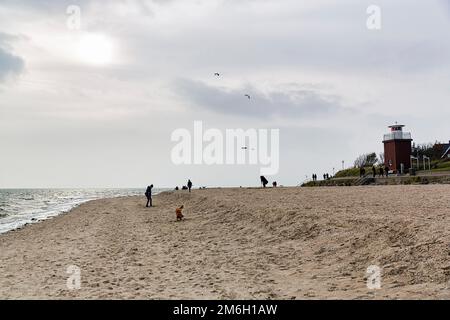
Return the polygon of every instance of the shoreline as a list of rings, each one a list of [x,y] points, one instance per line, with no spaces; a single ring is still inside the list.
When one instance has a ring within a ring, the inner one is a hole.
[[[81,206],[87,204],[91,202],[95,202],[108,199],[127,198],[140,197],[138,196],[123,196],[119,197],[115,197],[96,199],[87,200],[83,202],[77,204],[70,208],[70,209],[62,211],[59,213],[55,215],[46,217],[47,218],[33,220],[32,222],[27,222],[13,229],[8,230],[4,232],[0,232],[0,240],[2,235],[6,235],[13,232],[16,232],[25,228],[32,227],[30,226],[36,225],[50,221],[57,218],[71,213]]]
[[[44,189],[0,189],[0,201],[2,205],[0,211],[5,213],[0,220],[0,234],[23,228],[23,227],[51,219],[62,214],[69,212],[84,203],[94,200],[109,198],[140,195],[142,190],[136,188],[130,189],[108,188],[88,189],[76,188],[56,189],[52,188]],[[154,195],[169,189],[157,188],[154,193]]]
[[[154,197],[155,208],[145,208],[145,197],[137,196],[91,200],[64,214],[0,235],[0,299],[280,299],[383,299],[450,298],[448,287],[450,268],[448,262],[450,231],[446,227],[450,222],[450,185],[429,185],[424,186],[391,186],[308,188],[291,187],[258,189],[232,188],[193,190],[191,194],[181,191],[164,191]],[[380,265],[382,272],[382,286],[380,290],[368,290],[366,270],[371,265]],[[69,266],[77,266],[81,272],[81,288],[74,291],[67,288]],[[184,203],[186,220],[176,223],[174,209]]]

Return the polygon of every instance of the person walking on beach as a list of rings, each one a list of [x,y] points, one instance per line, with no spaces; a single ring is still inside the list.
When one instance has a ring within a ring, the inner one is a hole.
[[[191,189],[193,185],[190,179],[189,178],[187,185],[189,192],[191,192]]]
[[[385,174],[387,178],[389,175],[389,169],[386,165],[385,170]]]
[[[147,198],[147,202],[146,207],[152,207],[152,192],[153,184],[149,186],[148,186],[146,190],[145,195]]]
[[[376,176],[376,169],[374,165],[372,167],[373,178],[377,177]]]
[[[260,176],[260,178],[263,188],[265,188],[268,183],[268,181],[264,176]]]

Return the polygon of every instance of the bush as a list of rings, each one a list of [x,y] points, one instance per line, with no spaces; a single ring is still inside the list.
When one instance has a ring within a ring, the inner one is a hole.
[[[334,177],[336,178],[353,177],[359,177],[360,173],[360,168],[352,168],[343,170],[337,172]],[[372,172],[372,166],[368,167],[365,167],[366,173],[367,174]],[[378,171],[377,172],[378,174]]]
[[[375,152],[371,152],[373,153],[369,153],[361,155],[354,161],[354,165],[356,168],[365,167],[371,167],[377,163],[378,162],[378,158]]]

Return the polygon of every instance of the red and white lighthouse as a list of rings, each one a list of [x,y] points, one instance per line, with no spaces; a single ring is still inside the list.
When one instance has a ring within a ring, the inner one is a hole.
[[[395,124],[390,126],[390,133],[384,135],[383,143],[384,145],[384,150],[385,166],[395,173],[404,173],[411,168],[412,143],[411,133],[407,132],[403,132],[404,125]]]

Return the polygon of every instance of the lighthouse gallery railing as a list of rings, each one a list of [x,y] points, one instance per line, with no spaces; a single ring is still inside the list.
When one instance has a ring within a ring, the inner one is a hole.
[[[407,132],[392,132],[388,134],[383,135],[385,136],[384,137],[383,141],[396,140],[407,140],[411,139],[411,133]]]

